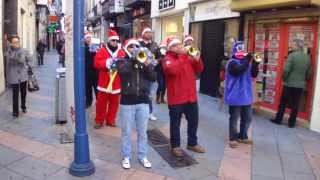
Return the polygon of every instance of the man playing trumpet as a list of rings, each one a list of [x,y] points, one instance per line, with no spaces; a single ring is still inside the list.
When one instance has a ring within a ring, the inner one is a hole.
[[[170,141],[172,149],[172,154],[177,157],[183,156],[182,148],[181,150],[180,145],[180,127],[182,114],[184,114],[188,123],[188,143],[187,148],[192,151],[199,153],[204,153],[205,149],[198,144],[197,130],[198,126],[198,109],[196,85],[196,75],[202,72],[203,68],[203,64],[200,58],[200,54],[198,52],[196,56],[192,57],[188,55],[180,40],[175,37],[170,37],[167,41],[167,47],[168,51],[162,63],[163,70],[165,75],[165,79],[167,87],[167,97],[169,110],[170,122]]]

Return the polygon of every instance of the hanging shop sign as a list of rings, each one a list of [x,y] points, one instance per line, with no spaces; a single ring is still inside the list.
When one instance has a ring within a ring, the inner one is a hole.
[[[191,5],[189,10],[190,12],[190,20],[191,22],[202,21],[227,18],[239,17],[241,15],[237,12],[233,12],[230,8],[230,6],[231,0],[219,0],[215,1],[210,1]]]
[[[159,0],[159,10],[161,11],[173,8],[175,7],[175,0]]]

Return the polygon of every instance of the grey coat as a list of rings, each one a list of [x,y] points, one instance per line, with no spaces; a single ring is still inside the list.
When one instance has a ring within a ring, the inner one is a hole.
[[[31,58],[29,52],[25,49],[21,48],[13,50],[10,46],[5,53],[6,59],[7,75],[7,79],[8,83],[13,84],[17,84],[21,82],[27,81],[28,77],[28,66],[30,61],[31,63]]]

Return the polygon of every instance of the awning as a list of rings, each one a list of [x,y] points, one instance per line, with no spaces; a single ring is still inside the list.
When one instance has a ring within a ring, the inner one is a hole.
[[[232,0],[231,5],[231,9],[234,11],[239,11],[237,12],[245,11],[258,10],[267,9],[278,8],[294,6],[320,6],[320,0]]]
[[[143,6],[149,3],[150,5],[151,1],[149,0],[126,0],[124,3],[125,7],[138,7]]]

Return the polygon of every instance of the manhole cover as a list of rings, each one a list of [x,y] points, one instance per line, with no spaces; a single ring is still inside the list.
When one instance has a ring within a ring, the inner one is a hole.
[[[150,144],[166,162],[173,168],[180,168],[190,166],[196,164],[198,164],[199,163],[185,152],[183,150],[183,154],[184,154],[182,157],[178,158],[172,155],[169,140],[160,130],[156,129],[152,129],[147,131],[149,142]]]

